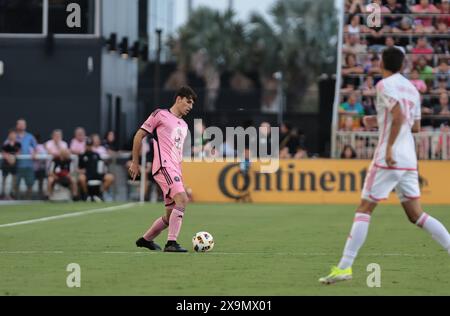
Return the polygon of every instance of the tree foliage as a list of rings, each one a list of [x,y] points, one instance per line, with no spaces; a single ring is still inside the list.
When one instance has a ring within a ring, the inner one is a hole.
[[[178,39],[180,47],[177,57],[179,62],[188,64],[191,57],[199,51],[205,53],[210,64],[220,73],[224,71],[239,72],[259,72],[261,77],[271,77],[275,72],[282,71],[285,75],[287,86],[289,90],[301,93],[322,73],[334,73],[336,68],[336,55],[338,27],[337,15],[332,0],[277,0],[270,10],[270,21],[259,14],[253,14],[249,21],[238,21],[234,12],[229,10],[222,13],[206,7],[201,7],[194,11],[185,25],[178,30]]]

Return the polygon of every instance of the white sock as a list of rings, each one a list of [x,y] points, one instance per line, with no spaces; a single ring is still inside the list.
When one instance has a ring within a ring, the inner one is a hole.
[[[355,259],[357,255],[359,250],[364,243],[366,239],[370,222],[371,216],[367,214],[361,213],[356,213],[353,225],[349,236],[347,240],[341,260],[338,265],[338,269],[346,269],[352,266]]]
[[[430,216],[426,213],[423,213],[419,219],[416,223],[416,225],[422,228],[426,231],[431,234],[433,239],[435,240],[450,253],[450,236],[447,230],[440,221]]]

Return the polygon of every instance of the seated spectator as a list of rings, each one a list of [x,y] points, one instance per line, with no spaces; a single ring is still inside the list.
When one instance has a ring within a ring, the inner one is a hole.
[[[412,59],[413,63],[416,63],[418,59],[418,56],[423,57],[425,57],[427,61],[431,61],[432,60],[434,51],[432,47],[429,45],[426,37],[422,37],[418,38],[416,46],[411,50],[412,55],[413,53]]]
[[[435,115],[448,116],[450,116],[450,112],[449,97],[447,93],[442,93],[440,96],[439,100],[439,104],[435,107],[434,112]]]
[[[364,70],[362,66],[357,64],[356,60],[356,56],[353,54],[347,54],[345,59],[347,64],[343,67],[341,72],[343,76],[343,88],[348,89],[350,85],[354,89],[360,88],[359,87],[360,83],[360,80],[358,76],[353,76],[355,75],[364,73]]]
[[[433,21],[433,17],[425,16],[417,16],[415,22],[415,28],[417,33],[430,33],[434,32]],[[411,11],[416,14],[424,13],[428,13],[435,14],[440,13],[440,11],[435,5],[431,4],[429,0],[420,0],[420,4],[412,6]]]
[[[376,96],[376,89],[375,85],[374,78],[372,75],[368,75],[365,79],[362,89],[362,92],[363,96],[368,96],[372,97]]]
[[[397,46],[395,40],[392,36],[387,36],[385,40],[385,48],[395,47],[396,48],[400,50],[404,53],[406,53],[405,48],[402,46]]]
[[[12,182],[11,191],[17,186],[16,185],[17,161],[16,156],[20,153],[21,149],[21,144],[17,140],[17,133],[13,130],[9,130],[7,139],[4,143],[2,147],[2,168],[1,166],[2,174],[2,186],[1,197],[8,200],[14,198],[12,197],[18,193],[16,191],[13,195],[12,192],[5,196],[6,179],[7,180],[9,174],[12,178]]]
[[[353,14],[364,13],[365,11],[363,0],[347,0],[345,5],[346,11],[347,12],[351,14]]]
[[[280,159],[291,159],[292,157],[292,156],[289,152],[289,148],[287,147],[282,147],[284,148],[280,149],[279,156]]]
[[[441,159],[445,158],[444,157],[444,150],[446,150],[446,158],[450,160],[450,127],[448,122],[444,122],[446,123],[441,124],[439,137],[435,152],[435,157]],[[446,146],[444,146],[444,137],[446,141]]]
[[[75,155],[79,155],[83,154],[85,150],[86,134],[86,133],[84,129],[85,128],[79,127],[75,129],[74,134],[74,138],[71,140],[70,145],[70,149],[71,153]]]
[[[437,20],[437,25],[443,25],[442,27],[449,28],[450,26],[450,1],[448,0],[442,0],[439,8],[441,13],[446,15],[448,16],[438,17]],[[440,31],[439,26],[438,27],[438,33],[445,34],[447,31],[443,33]]]
[[[38,191],[40,198],[44,198],[44,181],[47,177],[47,160],[41,158],[37,158],[39,159],[34,160],[34,165],[35,179],[37,180],[38,186]],[[34,134],[35,137],[37,145],[35,149],[35,155],[47,155],[48,153],[43,143],[42,145],[40,134]]]
[[[363,85],[362,92],[363,97],[362,102],[362,104],[364,108],[365,115],[374,115],[376,114],[375,103],[376,89],[374,80],[373,76],[368,75],[370,76],[367,76]]]
[[[377,54],[373,54],[370,60],[370,63],[365,66],[364,71],[367,74],[372,75],[381,74],[380,58],[379,58]]]
[[[443,93],[447,93],[449,89],[448,84],[448,80],[444,77],[438,77],[437,80],[437,84],[436,88],[431,91],[431,94],[439,95]]]
[[[449,30],[449,27],[446,22],[441,21],[436,23],[436,33],[439,34],[447,34]]]
[[[78,181],[83,195],[82,197],[83,199],[87,198],[88,192],[88,182],[92,180],[98,180],[102,182],[101,193],[108,191],[112,185],[114,181],[114,176],[101,168],[104,164],[99,154],[93,151],[93,139],[87,139],[86,144],[86,150],[84,154],[80,155],[79,160],[79,164],[78,168],[79,176]],[[98,197],[98,198],[102,199],[102,197]]]
[[[446,89],[450,89],[450,68],[448,64],[448,60],[447,58],[443,58],[439,60],[439,64],[433,71],[436,76],[435,81],[435,86],[437,86],[439,80],[440,81],[446,81]]]
[[[418,61],[418,63],[417,68],[420,73],[420,79],[424,81],[427,85],[431,84],[432,81],[434,76],[433,75],[433,69],[432,67],[428,65],[427,61],[424,56],[421,56]]]
[[[361,33],[365,32],[365,28],[362,24],[361,26],[361,17],[358,15],[350,15],[348,24],[345,26],[344,31],[344,32],[349,34],[352,35],[358,35]]]
[[[343,149],[340,157],[342,158],[340,159],[356,159],[357,157],[356,152],[351,145],[345,145]]]
[[[407,34],[412,34],[414,30],[413,27],[413,22],[411,18],[409,17],[403,17],[400,22],[399,26],[393,29],[392,28],[392,33],[397,34],[404,34],[409,35]],[[399,36],[401,37],[396,37],[396,45],[406,48],[407,47],[412,43],[410,43],[410,39],[406,36]]]
[[[92,150],[96,153],[100,155],[100,157],[104,160],[108,158],[109,157],[107,149],[103,146],[99,135],[97,134],[93,134],[91,137],[93,144]]]
[[[346,54],[352,54],[356,55],[366,53],[367,51],[367,45],[361,43],[361,40],[359,34],[349,34],[345,36],[345,42],[343,45],[343,53]]]
[[[410,78],[411,83],[413,84],[420,93],[424,94],[426,93],[428,89],[426,83],[422,80],[420,79],[420,75],[419,71],[416,68],[411,71]]]
[[[63,139],[63,135],[62,130],[58,129],[53,131],[52,135],[52,139],[48,141],[44,144],[46,149],[49,154],[55,156],[59,156],[61,152],[61,150],[65,149],[69,149],[67,144]]]
[[[341,128],[345,130],[357,130],[361,128],[361,118],[365,113],[364,108],[358,100],[358,93],[352,93],[349,97],[347,102],[345,102],[340,105],[339,112],[341,115]]]
[[[280,131],[280,147],[279,145],[280,150],[285,148],[286,146],[288,149],[287,151],[291,157],[296,151],[299,141],[297,133],[288,122],[284,122],[281,126]]]
[[[397,27],[393,28],[392,32],[395,33],[400,33],[409,34],[413,33],[414,29],[413,28],[413,21],[408,17],[402,17]]]
[[[113,153],[118,151],[118,148],[114,131],[111,131],[107,132],[103,141],[102,145],[105,147],[109,154]]]
[[[72,167],[71,152],[67,149],[62,149],[59,156],[55,156],[53,159],[49,169],[48,184],[48,193],[49,199],[53,194],[54,185],[58,184],[66,188],[70,189],[73,197],[77,196],[77,188],[76,183],[71,174],[73,170]]]
[[[354,131],[359,129],[360,128],[360,124],[358,123],[356,123],[356,121],[353,116],[354,115],[341,115],[340,118],[340,124],[339,122],[340,130],[343,131]]]
[[[342,103],[340,106],[339,112],[341,113],[352,114],[357,114],[361,116],[365,115],[364,109],[362,105],[358,100],[358,94],[356,93],[352,93],[349,97],[347,101],[347,102]]]
[[[429,100],[430,99],[425,99],[421,93],[420,98],[422,106],[421,109],[423,115],[432,115],[434,112],[433,106],[428,102]],[[422,125],[423,127],[424,123],[431,126],[431,121],[423,118],[422,121]]]
[[[400,3],[396,0],[387,0],[385,7],[387,9],[389,13],[394,14],[403,14],[410,13],[410,11],[407,6],[403,3]],[[387,17],[385,18],[385,22],[391,29],[399,27],[401,23],[402,18],[401,16],[399,17]]]
[[[307,150],[304,148],[299,146],[297,149],[296,153],[294,154],[293,159],[299,160],[302,159],[307,159],[309,158]]]

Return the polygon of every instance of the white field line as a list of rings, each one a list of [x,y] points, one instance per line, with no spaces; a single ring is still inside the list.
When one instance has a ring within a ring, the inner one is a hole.
[[[101,213],[111,212],[115,211],[129,208],[133,206],[137,205],[137,203],[129,203],[127,204],[103,208],[77,212],[47,217],[39,218],[31,220],[23,221],[0,225],[0,228],[12,227],[17,226],[31,224],[56,220],[68,218],[75,217],[83,216],[92,214]]]
[[[162,252],[140,251],[0,251],[0,255],[39,255],[56,254],[54,255],[64,254],[75,255],[73,254],[104,255],[155,255],[162,254]],[[285,253],[255,252],[210,252],[202,255],[217,255],[217,256],[226,255],[265,255],[288,256],[300,256],[305,257],[312,256],[310,257],[319,256],[332,256],[332,254],[326,253]],[[370,253],[366,254],[362,254],[361,257],[367,256],[372,257],[372,256],[381,257],[429,257],[431,255],[402,253]],[[187,254],[199,255],[203,254],[201,253],[191,252]],[[185,254],[179,254],[182,255],[187,255]]]

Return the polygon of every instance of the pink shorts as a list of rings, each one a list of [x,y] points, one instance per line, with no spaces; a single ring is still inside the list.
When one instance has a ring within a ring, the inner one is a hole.
[[[165,204],[166,207],[171,206],[175,204],[174,197],[177,194],[185,192],[184,186],[180,172],[170,169],[162,168],[154,175],[154,179],[158,184],[163,192]]]

